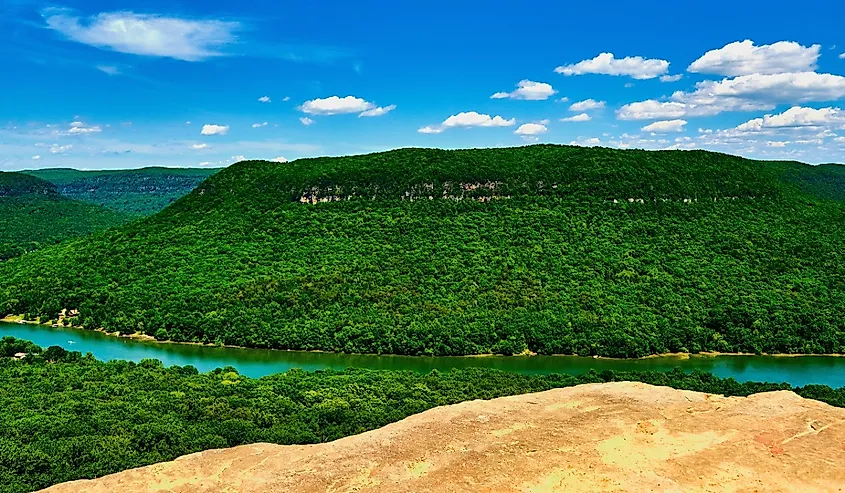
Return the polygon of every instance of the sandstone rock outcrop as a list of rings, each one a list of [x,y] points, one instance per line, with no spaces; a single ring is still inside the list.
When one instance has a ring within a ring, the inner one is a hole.
[[[581,386],[487,401],[475,401],[434,409],[374,431],[324,444],[307,446],[252,445],[197,453],[169,462],[115,474],[91,481],[79,481],[53,486],[49,492],[177,492],[181,493],[220,492],[542,492],[845,492],[845,411],[783,391],[732,398],[634,383],[610,383]]]

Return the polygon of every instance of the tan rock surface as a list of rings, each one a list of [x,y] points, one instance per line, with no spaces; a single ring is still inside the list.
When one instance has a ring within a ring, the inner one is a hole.
[[[729,398],[636,383],[610,383],[587,385],[489,401],[475,401],[434,409],[370,432],[324,444],[307,446],[250,445],[189,455],[170,462],[132,470],[94,480],[65,483],[46,490],[53,492],[286,492],[600,492],[845,492],[845,410],[802,398],[791,392],[764,393],[745,398]]]

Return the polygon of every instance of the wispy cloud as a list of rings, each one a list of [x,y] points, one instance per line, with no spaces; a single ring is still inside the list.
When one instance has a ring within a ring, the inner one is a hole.
[[[101,71],[111,76],[120,75],[121,73],[118,67],[113,65],[97,65],[96,68]]]
[[[138,55],[170,58],[187,61],[199,61],[212,57],[225,55],[221,48],[237,41],[236,33],[242,26],[237,22],[214,20],[199,20],[126,12],[101,13],[92,17],[84,18],[70,14],[63,10],[48,9],[43,14],[48,27],[62,34],[70,40],[107,50]]]

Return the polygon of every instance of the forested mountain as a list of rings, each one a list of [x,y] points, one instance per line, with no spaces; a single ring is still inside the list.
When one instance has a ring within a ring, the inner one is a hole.
[[[258,379],[247,378],[230,367],[199,375],[193,366],[164,368],[158,360],[102,362],[55,346],[44,350],[28,342],[8,337],[0,339],[0,491],[12,493],[31,491],[64,481],[97,477],[207,449],[229,447],[248,443],[307,444],[324,442],[374,429],[430,408],[475,399],[487,399],[589,383],[613,381],[635,381],[718,394],[742,396],[760,392],[791,389],[788,384],[743,383],[698,372],[591,372],[581,375],[524,375],[487,369],[471,369],[423,374],[409,371],[331,370],[312,372],[294,370]],[[801,396],[845,407],[845,389],[810,385],[793,389]],[[29,352],[27,357],[17,362],[10,357],[19,352]]]
[[[26,171],[24,173],[44,179],[56,185],[60,193],[67,197],[100,205],[131,214],[148,215],[157,212],[192,190],[205,179],[217,172],[220,168],[175,168],[149,167],[140,169],[120,170],[85,171],[61,168]]]
[[[28,251],[73,237],[84,235],[128,222],[132,217],[125,214],[102,207],[62,197],[53,184],[38,178],[20,173],[0,172],[0,262]]]
[[[703,151],[646,151],[540,145],[520,148],[453,151],[410,149],[353,157],[304,159],[289,163],[241,162],[217,174],[156,216],[25,256],[0,265],[0,312],[54,319],[64,307],[81,311],[73,323],[127,333],[139,331],[163,339],[278,348],[409,354],[453,354],[541,352],[628,357],[679,351],[845,353],[845,209],[842,167],[758,161]]]

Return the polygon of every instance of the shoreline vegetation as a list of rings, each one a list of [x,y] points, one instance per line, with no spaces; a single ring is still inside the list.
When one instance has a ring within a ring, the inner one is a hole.
[[[201,373],[193,366],[164,366],[159,360],[147,359],[137,363],[123,360],[105,361],[57,347],[43,348],[23,339],[0,337],[0,445],[0,492],[19,493],[41,489],[60,482],[95,477],[173,459],[190,453],[260,442],[303,445],[326,442],[371,430],[432,408],[467,401],[531,393],[589,383],[629,381],[729,396],[742,396],[771,391],[792,391],[803,397],[845,408],[845,389],[821,385],[792,386],[784,383],[741,382],[700,371],[592,371],[577,375],[561,373],[534,375],[479,368],[419,373],[408,370],[369,370],[359,369],[306,371],[294,369],[260,378],[248,378],[230,366]],[[17,360],[14,356],[23,351],[28,355]]]
[[[333,351],[262,348],[224,344],[205,343],[184,341],[159,340],[152,336],[143,333],[123,334],[117,331],[110,332],[102,328],[94,329],[89,329],[79,326],[57,324],[53,321],[42,322],[24,319],[22,315],[7,315],[0,319],[1,323],[15,323],[31,325],[37,325],[54,328],[94,331],[112,337],[136,340],[157,344],[169,344],[238,349],[246,349],[288,352],[317,353],[333,353]],[[632,358],[617,358],[601,356],[586,356],[575,354],[560,354],[542,355],[552,357],[564,356],[608,360],[640,360],[660,358],[674,358],[682,360],[697,357],[746,356],[797,357],[845,357],[845,354],[783,353],[762,353],[722,352],[705,351],[697,353],[687,353],[681,352],[656,354]],[[492,353],[449,356],[455,358],[472,358],[505,357],[514,358],[539,356],[538,353],[526,350],[521,353],[510,355]],[[335,353],[336,354],[348,354],[366,356],[393,356],[423,358],[427,356],[415,356],[391,354],[359,353]]]

